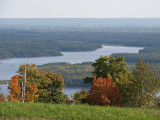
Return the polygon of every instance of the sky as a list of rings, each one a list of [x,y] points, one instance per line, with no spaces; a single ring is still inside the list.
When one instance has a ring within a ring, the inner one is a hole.
[[[0,18],[126,18],[130,17],[135,18],[145,18],[160,17],[160,0],[0,0]]]

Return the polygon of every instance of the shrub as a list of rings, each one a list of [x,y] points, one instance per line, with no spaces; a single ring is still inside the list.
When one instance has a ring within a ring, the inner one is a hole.
[[[86,98],[88,93],[88,91],[84,89],[80,91],[75,92],[72,96],[71,94],[71,96],[75,103],[85,103],[86,102]]]
[[[0,101],[5,101],[5,96],[3,92],[1,92],[0,97]]]

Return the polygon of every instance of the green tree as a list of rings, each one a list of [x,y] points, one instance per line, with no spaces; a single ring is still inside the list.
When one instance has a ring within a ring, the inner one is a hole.
[[[158,77],[157,78],[156,73],[154,69],[149,70],[149,62],[148,62],[145,64],[143,60],[139,60],[137,64],[136,63],[136,68],[134,68],[132,73],[132,77],[129,89],[130,89],[130,101],[129,99],[130,106],[139,107],[149,107],[153,106],[156,100],[156,95],[160,89],[160,76]]]
[[[27,64],[26,67],[26,80],[27,78],[26,84],[34,83],[38,85],[39,87],[40,82],[43,78],[44,75],[38,70],[39,69],[35,67],[38,65],[33,64],[29,65],[31,64]],[[17,72],[19,75],[21,80],[24,81],[25,70],[25,66],[26,65],[22,64]]]
[[[126,58],[122,57],[115,58],[112,56],[108,56],[110,57],[104,56],[103,58],[103,56],[101,57],[95,61],[92,65],[94,68],[93,73],[92,71],[93,76],[97,78],[101,77],[103,78],[107,78],[109,77],[112,81],[113,82],[118,86],[120,95],[124,96],[123,97],[122,101],[123,105],[125,104],[128,99],[129,89],[128,91],[128,86],[130,83],[129,79],[130,81],[131,74],[126,67],[127,65],[127,63],[123,60]],[[84,83],[91,83],[92,85],[93,78],[94,77],[87,77],[84,79]]]
[[[103,78],[107,78],[112,76],[112,81],[114,82],[123,83],[125,82],[125,78],[126,80],[130,74],[130,73],[127,69],[127,67],[126,69],[127,63],[123,60],[126,58],[122,57],[114,58],[113,56],[109,56],[109,57],[106,56],[102,57],[104,56],[101,57],[95,61],[92,65],[94,68],[93,73],[92,71],[93,76],[97,78],[101,77]],[[85,83],[92,83],[93,79],[93,77],[86,77],[84,80]]]
[[[40,73],[45,75],[43,80],[40,82],[40,86],[38,87],[39,89],[39,101],[45,102],[60,103],[64,103],[68,101],[69,100],[68,96],[63,93],[62,91],[65,86],[64,81],[64,80],[61,76],[60,74],[56,74],[49,72],[42,72]]]
[[[75,93],[71,95],[71,97],[76,103],[80,103],[82,100],[87,98],[88,92],[87,90],[83,89],[83,90],[75,92]]]

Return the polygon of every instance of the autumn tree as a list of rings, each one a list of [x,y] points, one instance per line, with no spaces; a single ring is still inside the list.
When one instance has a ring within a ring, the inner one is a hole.
[[[128,71],[126,67],[127,65],[127,63],[123,60],[126,58],[122,57],[115,58],[112,56],[108,56],[110,57],[104,56],[104,57],[102,56],[96,60],[92,65],[94,69],[92,73],[92,76],[95,76],[96,78],[103,77],[101,78],[106,78],[110,77],[112,81],[113,82],[117,85],[119,89],[119,93],[123,96],[123,104],[125,104],[128,99],[129,90],[128,89],[129,83],[130,85],[131,72]],[[93,78],[94,77],[87,77],[84,79],[84,83],[91,83],[92,85]]]
[[[26,85],[25,89],[26,87],[25,100],[27,102],[35,102],[39,95],[38,94],[38,87],[40,84],[40,83],[43,79],[43,77],[44,75],[40,73],[40,72],[36,66],[35,64],[27,64],[26,67]],[[22,64],[17,72],[19,74],[20,78],[20,85],[22,88],[22,82],[24,82],[25,70],[25,66],[26,65]]]
[[[8,96],[8,100],[11,101],[20,101],[21,99],[21,86],[19,84],[20,77],[17,75],[13,76],[11,79],[11,83],[8,87],[10,90],[10,94]]]
[[[69,99],[67,95],[65,95],[62,91],[65,86],[64,81],[64,80],[59,73],[58,75],[50,72],[45,72],[39,71],[35,64],[30,64],[32,65],[27,64],[26,67],[26,80],[27,78],[26,87],[26,99],[30,101],[31,102],[35,101],[39,102],[43,102],[60,103],[65,102]],[[18,71],[20,77],[22,81],[24,81],[25,69],[25,65],[21,65]]]
[[[92,85],[90,92],[89,90],[89,93],[87,97],[87,101],[88,99],[92,104],[101,105],[107,105],[111,106],[116,105],[121,105],[122,96],[119,93],[118,85],[117,87],[114,82],[111,81],[109,77],[107,79],[100,77],[98,78],[94,77],[93,83],[93,87]]]
[[[149,107],[153,106],[155,101],[156,101],[156,95],[160,89],[160,77],[157,77],[154,69],[149,69],[149,63],[147,63],[145,64],[143,60],[139,60],[137,64],[136,63],[136,68],[133,69],[131,83],[129,88],[130,92],[130,99],[128,101],[129,106],[138,107]]]
[[[25,100],[25,101],[33,103],[35,100],[36,99],[38,99],[39,95],[37,94],[38,90],[38,88],[37,84],[29,84],[28,83],[26,92],[25,95],[26,93]]]
[[[26,67],[26,76],[27,82],[26,80],[27,83],[25,84],[31,84],[29,83],[33,84],[37,84],[39,87],[40,82],[43,78],[43,76],[36,66],[38,65],[33,64],[29,65],[31,64],[27,64]],[[21,80],[24,81],[25,70],[25,66],[26,65],[22,64],[17,72],[19,75]]]

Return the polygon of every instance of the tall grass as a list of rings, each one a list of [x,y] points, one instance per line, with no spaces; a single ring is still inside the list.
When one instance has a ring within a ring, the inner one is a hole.
[[[34,103],[24,103],[4,102],[0,102],[0,119],[41,119],[54,119],[81,120],[160,120],[160,110],[154,109],[150,109],[130,108],[126,108],[108,107],[95,106],[83,105],[74,105],[58,104],[54,104]]]

